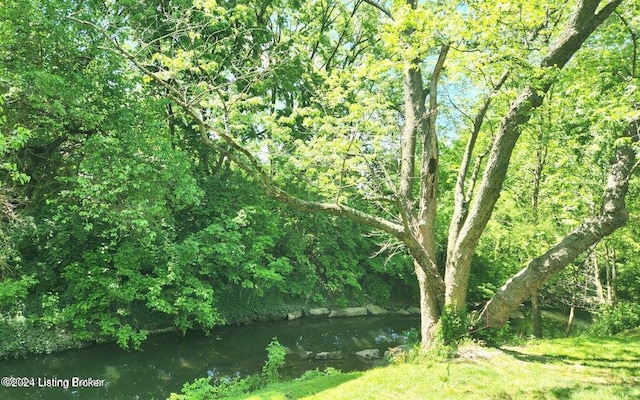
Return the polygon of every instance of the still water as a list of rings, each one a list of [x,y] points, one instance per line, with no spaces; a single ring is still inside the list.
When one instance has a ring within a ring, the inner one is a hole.
[[[179,393],[184,382],[207,376],[219,379],[259,372],[266,359],[266,348],[274,336],[287,349],[286,364],[283,375],[298,376],[310,369],[332,367],[345,371],[370,369],[373,363],[358,358],[353,353],[365,349],[379,349],[381,354],[387,349],[405,342],[407,330],[419,328],[419,318],[403,316],[324,319],[305,319],[216,328],[208,336],[200,332],[190,332],[184,337],[173,333],[149,338],[143,345],[141,351],[125,351],[112,344],[97,345],[89,348],[20,360],[0,361],[0,376],[6,384],[6,377],[20,378],[22,383],[31,387],[0,387],[0,400],[60,399],[151,400],[166,399],[172,392]],[[344,359],[319,361],[308,357],[309,352],[317,353],[327,351],[342,351]]]

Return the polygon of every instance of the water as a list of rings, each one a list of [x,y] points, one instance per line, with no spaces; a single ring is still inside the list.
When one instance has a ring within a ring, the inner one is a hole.
[[[282,374],[295,377],[310,369],[333,367],[346,372],[371,368],[373,362],[360,359],[354,355],[356,351],[373,348],[379,349],[381,354],[387,349],[405,342],[404,332],[420,326],[418,317],[386,316],[376,317],[328,319],[307,319],[215,328],[208,336],[200,332],[190,332],[185,336],[169,334],[149,338],[143,345],[141,351],[125,351],[112,344],[97,345],[89,348],[20,360],[0,361],[0,377],[21,377],[29,387],[10,388],[0,387],[0,399],[7,400],[39,399],[54,400],[63,399],[120,400],[145,399],[143,400],[166,399],[172,392],[179,393],[183,384],[197,378],[209,376],[219,379],[259,372],[266,359],[266,348],[274,336],[287,349],[286,364]],[[341,351],[345,359],[320,361],[305,357],[310,352],[316,353],[325,351]],[[92,383],[94,387],[80,387]]]

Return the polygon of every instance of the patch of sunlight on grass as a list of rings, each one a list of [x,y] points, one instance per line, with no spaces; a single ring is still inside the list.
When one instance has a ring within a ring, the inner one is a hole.
[[[302,377],[291,381],[271,384],[264,389],[249,394],[244,396],[234,398],[232,399],[255,400],[283,400],[298,399],[318,393],[322,392],[330,388],[338,386],[346,382],[357,378],[361,376],[362,372],[342,373],[334,370],[326,372],[310,371]]]
[[[340,373],[334,370],[323,372],[313,371],[296,380],[269,385],[266,389],[237,398],[247,400],[284,400],[295,399],[318,400],[371,400],[384,399],[421,400],[478,400],[623,400],[640,399],[640,330],[612,337],[581,337],[562,339],[534,341],[524,346],[495,349],[469,344],[459,348],[459,357],[449,360],[437,361],[431,358],[420,358],[411,362],[394,364],[362,373]]]
[[[640,386],[640,330],[620,335],[608,337],[580,337],[565,339],[559,339],[535,342],[526,346],[518,348],[506,348],[505,351],[522,360],[569,366],[574,366],[578,368],[589,369],[589,373],[609,382],[624,381],[635,381]]]
[[[640,334],[608,338],[577,338],[534,342],[530,345],[499,350],[471,346],[461,351],[461,358],[439,362],[424,360],[411,363],[395,365],[369,371],[357,379],[351,380],[304,398],[308,400],[343,399],[418,399],[422,400],[437,399],[474,399],[575,400],[615,400],[640,398]]]

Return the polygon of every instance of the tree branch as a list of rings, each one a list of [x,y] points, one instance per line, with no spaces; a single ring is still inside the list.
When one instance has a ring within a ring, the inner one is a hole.
[[[512,104],[509,111],[501,123],[494,141],[491,154],[486,167],[478,196],[467,220],[461,230],[460,240],[464,240],[473,245],[477,242],[492,213],[493,208],[499,196],[508,168],[512,152],[521,132],[520,127],[528,121],[534,109],[542,105],[544,96],[551,86],[552,82],[543,76],[533,77],[531,84],[522,91],[520,95]],[[551,47],[547,55],[541,62],[541,68],[562,68],[571,58],[589,36],[614,10],[621,0],[615,0],[605,6],[599,13],[594,14],[601,0],[582,0],[575,9],[570,20],[560,36]]]
[[[112,46],[109,50],[124,57],[131,62],[136,69],[153,80],[160,88],[164,89],[163,95],[172,100],[190,117],[196,122],[200,129],[201,141],[204,145],[219,150],[218,141],[215,137],[222,139],[232,150],[226,153],[232,161],[256,179],[270,197],[304,211],[320,212],[345,217],[361,223],[371,228],[380,230],[402,240],[406,239],[405,231],[403,226],[375,215],[364,212],[344,205],[338,204],[303,200],[292,195],[277,186],[263,168],[260,162],[254,155],[227,132],[219,130],[205,120],[200,111],[194,108],[177,88],[151,71],[139,62],[134,55],[121,46],[117,40],[105,29],[89,21],[82,20],[72,16],[68,17],[74,21],[90,27],[100,33],[111,42]]]
[[[509,110],[501,122],[493,142],[491,152],[484,171],[478,194],[464,223],[460,229],[456,240],[448,250],[448,256],[446,266],[447,303],[463,304],[465,300],[473,252],[492,214],[496,203],[500,195],[510,162],[512,153],[521,133],[521,128],[530,118],[534,110],[542,105],[544,96],[553,83],[547,73],[563,68],[588,37],[615,9],[622,0],[614,0],[601,9],[599,13],[594,13],[602,0],[579,0],[574,9],[570,19],[558,38],[552,45],[540,64],[541,72],[531,78],[529,83],[511,105]]]
[[[438,58],[431,74],[431,79],[429,89],[429,109],[421,121],[423,136],[421,162],[420,199],[420,206],[418,217],[420,236],[426,248],[430,248],[431,253],[435,255],[435,222],[437,207],[438,163],[439,163],[437,128],[436,124],[438,112],[438,92],[440,79],[450,47],[442,44]]]
[[[543,255],[529,262],[530,263],[500,288],[484,308],[479,321],[489,327],[500,327],[504,325],[512,312],[534,291],[543,286],[551,277],[564,268],[578,256],[623,225],[627,222],[629,218],[625,203],[629,182],[636,160],[635,150],[632,145],[628,144],[617,148],[611,166],[604,192],[602,207],[598,214],[584,221],[557,244]],[[638,129],[640,119],[636,119],[630,123],[624,136],[631,137]]]
[[[386,8],[372,0],[362,0],[366,3],[372,6],[380,11],[385,15],[392,20],[394,20],[393,16],[390,11],[386,9]]]
[[[454,196],[454,210],[449,229],[448,239],[449,243],[448,248],[452,248],[456,241],[459,232],[467,216],[468,204],[470,198],[469,193],[465,195],[465,183],[470,165],[476,142],[484,121],[487,112],[492,102],[494,95],[499,91],[506,81],[509,75],[509,71],[505,71],[500,78],[497,84],[495,84],[491,92],[486,97],[473,122],[473,128],[463,155],[455,187]],[[472,187],[477,177],[477,169],[474,169],[474,173],[472,177]],[[478,163],[475,167],[479,167]]]

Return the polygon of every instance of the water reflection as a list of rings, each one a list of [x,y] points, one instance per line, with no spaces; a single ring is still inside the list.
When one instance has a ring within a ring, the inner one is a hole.
[[[30,388],[0,388],[0,400],[45,399],[49,400],[68,399],[116,400],[123,399],[166,399],[171,392],[179,392],[184,382],[209,376],[219,381],[229,377],[259,372],[266,358],[265,349],[274,336],[287,350],[285,375],[296,376],[309,369],[332,367],[346,371],[368,369],[372,360],[363,360],[354,356],[355,351],[373,348],[379,349],[381,354],[388,348],[404,343],[403,332],[420,325],[416,317],[391,316],[383,317],[305,320],[287,321],[217,328],[209,337],[199,332],[191,332],[184,336],[169,334],[150,338],[140,351],[125,351],[112,344],[98,345],[90,348],[21,360],[0,361],[0,376],[36,378]],[[102,387],[39,387],[37,379],[84,379],[105,380]],[[314,360],[314,353],[339,351],[346,357],[339,360]]]

